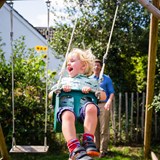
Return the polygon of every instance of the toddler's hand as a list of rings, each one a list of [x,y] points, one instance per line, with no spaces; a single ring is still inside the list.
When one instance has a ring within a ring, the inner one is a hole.
[[[70,92],[71,91],[71,87],[69,85],[66,85],[62,86],[63,91],[66,92]]]
[[[82,89],[82,93],[89,93],[91,90],[91,88],[89,87],[83,87]]]

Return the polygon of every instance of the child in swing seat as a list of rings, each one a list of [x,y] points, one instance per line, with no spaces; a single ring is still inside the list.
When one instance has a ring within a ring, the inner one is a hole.
[[[99,109],[97,105],[92,100],[88,98],[84,98],[81,100],[80,107],[80,117],[83,121],[84,131],[82,141],[83,141],[82,146],[76,135],[76,130],[75,125],[76,117],[73,109],[74,107],[73,99],[72,98],[68,96],[67,98],[67,96],[60,99],[60,107],[58,112],[57,113],[57,117],[58,121],[60,121],[62,125],[62,132],[67,143],[67,146],[69,150],[69,159],[72,160],[94,160],[90,157],[97,156],[99,156],[99,153],[94,143],[94,136],[97,124],[97,118],[99,114]],[[98,83],[95,79],[90,77],[93,73],[93,66],[95,58],[90,49],[86,50],[82,50],[77,48],[75,48],[68,54],[67,59],[67,67],[68,77],[64,77],[61,81],[60,86],[64,92],[69,92],[73,89],[77,89],[77,87],[85,94],[89,93],[91,90],[95,90],[99,89],[99,96],[100,100],[104,100],[106,99],[106,95],[103,89],[98,88]],[[56,92],[57,85],[54,85],[51,90],[52,90],[49,95],[50,99],[52,96],[53,92]]]

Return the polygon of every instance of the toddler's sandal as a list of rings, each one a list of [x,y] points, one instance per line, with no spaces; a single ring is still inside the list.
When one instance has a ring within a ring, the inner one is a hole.
[[[87,153],[87,155],[91,156],[92,157],[99,157],[100,153],[98,151],[94,142],[90,141],[85,141],[83,144],[84,147]]]
[[[69,160],[94,160],[89,156],[87,154],[85,148],[81,147],[76,147],[78,148],[75,148],[71,154],[70,153],[70,157]]]

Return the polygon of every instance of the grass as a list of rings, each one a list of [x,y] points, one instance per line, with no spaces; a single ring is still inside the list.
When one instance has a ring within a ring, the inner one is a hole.
[[[108,153],[108,157],[104,158],[105,159],[120,160],[120,159],[127,160],[142,160],[143,158],[143,148],[141,147],[136,147],[124,146],[120,146],[118,147],[112,147]]]
[[[101,158],[101,160],[143,160],[143,147],[139,146],[110,146],[110,148],[108,154],[105,158]],[[68,160],[68,153],[67,151],[63,152],[60,152],[57,150],[51,152],[50,150],[48,153],[42,154],[28,154],[30,153],[24,154],[11,154],[11,160]],[[154,146],[153,149],[154,152],[159,159],[160,157],[160,146]],[[98,160],[100,158],[94,158],[94,160]]]
[[[110,148],[110,149],[107,156],[105,158],[101,158],[101,160],[134,160],[142,160],[143,158],[143,149],[142,147],[138,147],[122,146],[117,146],[119,147],[114,147]],[[46,154],[28,154],[15,154],[11,155],[11,159],[16,160],[68,160],[68,153],[66,152],[62,153],[58,153],[58,151],[52,152],[52,153],[50,152]],[[100,158],[95,158],[93,159],[97,160]]]

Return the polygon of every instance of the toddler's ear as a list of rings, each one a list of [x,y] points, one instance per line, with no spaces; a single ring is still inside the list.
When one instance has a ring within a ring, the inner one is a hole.
[[[82,69],[85,69],[86,67],[86,63],[84,62],[82,62]]]

